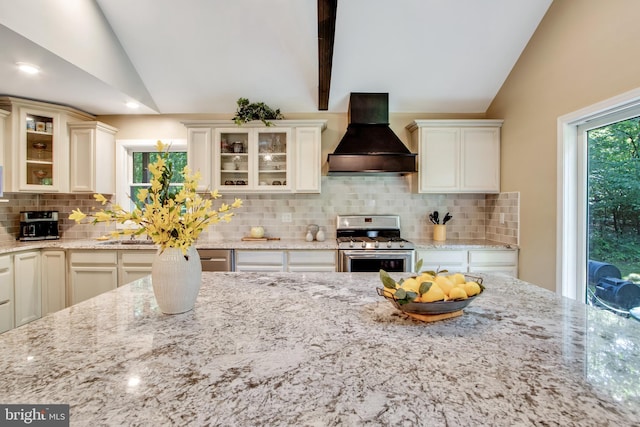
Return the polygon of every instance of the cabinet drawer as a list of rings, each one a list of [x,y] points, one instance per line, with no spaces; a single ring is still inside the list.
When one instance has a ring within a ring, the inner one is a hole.
[[[13,325],[14,311],[13,302],[0,297],[0,334],[14,328]]]
[[[517,250],[471,250],[469,253],[469,261],[471,265],[481,264],[484,265],[516,265],[518,260]]]
[[[70,257],[70,261],[72,265],[81,264],[89,264],[93,265],[100,264],[104,264],[117,265],[117,255],[116,251],[107,251],[95,250],[93,251],[75,251],[71,253]]]
[[[11,256],[10,255],[0,256],[0,272],[2,272],[11,268],[12,264]]]
[[[121,261],[123,265],[151,265],[157,252],[153,251],[146,251],[134,250],[132,251],[125,251],[121,253]]]
[[[337,252],[332,250],[328,251],[320,250],[297,250],[289,252],[289,265],[316,265],[320,264],[327,265],[335,265],[336,263]]]
[[[417,251],[417,259],[423,258],[423,264],[432,264],[436,263],[449,264],[467,264],[467,251],[449,250],[426,250],[424,251]]]
[[[284,262],[284,252],[280,251],[236,251],[236,265],[246,264],[247,265],[277,265],[282,266]]]

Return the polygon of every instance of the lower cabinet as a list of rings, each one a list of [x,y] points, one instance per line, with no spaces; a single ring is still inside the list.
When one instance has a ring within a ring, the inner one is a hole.
[[[337,264],[337,251],[333,250],[296,250],[294,251],[288,251],[288,256],[287,271],[292,272],[335,272]]]
[[[242,272],[280,272],[285,271],[285,251],[261,250],[235,250],[235,271]]]
[[[67,305],[66,286],[66,258],[64,250],[43,250],[41,254],[41,273],[42,295],[42,316],[64,309]]]
[[[483,249],[461,250],[453,249],[449,250],[441,249],[426,249],[422,250],[416,250],[416,261],[422,258],[423,262],[422,270],[447,270],[450,272],[483,272],[507,275],[517,277],[518,273],[518,249]]]
[[[4,255],[0,257],[0,333],[1,333],[14,328],[14,291],[13,268],[12,255]]]
[[[446,270],[450,272],[467,272],[468,254],[466,250],[431,250],[421,251],[416,251],[416,262],[421,259],[423,262],[421,271],[435,271]]]
[[[106,292],[117,288],[118,282],[118,262],[117,251],[104,250],[75,250],[69,252],[69,285],[70,293],[69,305],[73,305]]]
[[[148,250],[125,250],[123,251],[119,251],[119,260],[118,264],[119,268],[118,277],[118,286],[121,286],[151,274],[152,264],[157,250],[146,251]]]
[[[289,250],[285,251],[263,250],[235,250],[235,271],[242,272],[282,272],[286,271],[291,272],[335,272],[337,264],[337,250]]]
[[[484,272],[500,274],[516,277],[518,276],[518,250],[469,250],[469,271],[476,272]]]
[[[40,250],[34,251],[21,252],[14,254],[14,282],[15,304],[15,328],[40,318],[42,313],[42,298],[40,270]]]

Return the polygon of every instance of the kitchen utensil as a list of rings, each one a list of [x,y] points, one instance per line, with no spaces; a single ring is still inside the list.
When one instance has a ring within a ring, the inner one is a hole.
[[[429,213],[429,217],[430,221],[434,224],[437,224],[432,213]]]
[[[449,212],[447,212],[444,218],[443,217],[443,221],[442,224],[445,225],[448,221],[452,219],[452,217]]]
[[[433,213],[434,221],[435,219],[435,224],[439,224],[439,213],[438,211],[434,211]]]

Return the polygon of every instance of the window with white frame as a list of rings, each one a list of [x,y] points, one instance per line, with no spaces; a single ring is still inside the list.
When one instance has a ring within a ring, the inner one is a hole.
[[[139,190],[148,187],[152,177],[148,169],[148,164],[156,161],[159,155],[156,149],[157,138],[153,140],[117,140],[116,145],[116,202],[125,209],[130,210],[134,208],[137,200],[136,195]],[[182,170],[187,163],[186,140],[161,140],[164,144],[169,145],[169,157],[173,164],[173,175],[170,186],[180,187],[183,181]]]

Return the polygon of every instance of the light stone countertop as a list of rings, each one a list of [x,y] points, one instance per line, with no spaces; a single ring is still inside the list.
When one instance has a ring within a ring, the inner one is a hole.
[[[557,296],[539,287],[512,278],[484,275],[486,290],[469,305],[462,316],[434,323],[411,320],[375,293],[379,275],[372,273],[206,273],[194,311],[174,316],[159,314],[148,277],[0,335],[0,403],[71,404],[71,426],[99,425],[348,426],[607,426],[634,426],[640,424],[640,323]]]
[[[22,251],[44,249],[95,249],[99,250],[130,249],[153,249],[157,246],[146,244],[120,244],[117,240],[107,241],[100,241],[93,239],[61,239],[47,241],[15,242],[0,244],[0,254],[12,253]],[[257,249],[280,250],[337,250],[338,246],[335,237],[322,242],[314,241],[310,242],[300,239],[287,239],[264,241],[244,241],[240,240],[200,241],[196,243],[196,248],[211,249]],[[423,249],[467,249],[516,248],[516,246],[502,243],[479,239],[473,240],[450,240],[443,242],[437,242],[430,240],[411,240],[418,250]]]

